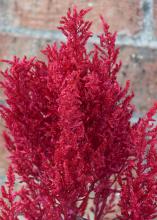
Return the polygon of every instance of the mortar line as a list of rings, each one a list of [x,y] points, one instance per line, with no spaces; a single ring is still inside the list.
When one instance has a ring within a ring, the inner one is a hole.
[[[13,37],[29,37],[33,39],[40,39],[52,41],[65,41],[65,37],[58,31],[33,30],[31,29],[25,28],[21,28],[7,27],[9,26],[2,27],[1,25],[0,30],[0,34],[7,34]],[[139,36],[130,37],[118,35],[117,42],[116,40],[117,45],[122,46],[130,46],[142,48],[143,47],[153,49],[157,49],[157,40],[148,41],[141,41],[141,38],[140,40]],[[95,34],[89,41],[89,43],[98,43],[99,41]]]

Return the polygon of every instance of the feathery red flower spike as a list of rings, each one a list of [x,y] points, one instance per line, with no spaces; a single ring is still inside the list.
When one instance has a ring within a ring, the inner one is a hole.
[[[69,10],[66,17],[62,17],[59,28],[66,37],[66,41],[57,46],[57,44],[49,45],[43,52],[47,58],[47,62],[42,61],[35,58],[28,59],[24,56],[23,60],[16,57],[10,61],[6,61],[10,67],[5,71],[0,71],[3,78],[1,85],[6,96],[6,104],[0,106],[1,115],[5,122],[7,129],[4,133],[6,147],[10,154],[11,165],[8,171],[8,179],[5,185],[1,187],[0,210],[0,220],[18,220],[20,215],[29,220],[73,220],[82,218],[98,220],[107,219],[108,214],[113,213],[113,219],[134,220],[152,220],[157,216],[156,203],[157,187],[157,155],[156,151],[157,135],[157,128],[153,123],[153,117],[157,109],[157,104],[152,108],[145,117],[140,119],[137,123],[132,124],[131,119],[135,110],[131,102],[134,94],[129,94],[129,81],[123,89],[117,81],[117,75],[120,69],[121,63],[117,61],[119,50],[115,46],[116,34],[109,31],[109,27],[101,16],[104,33],[98,36],[100,43],[92,45],[91,49],[87,51],[87,42],[92,36],[90,29],[92,23],[83,19],[90,9],[78,11],[75,7],[73,11]],[[116,195],[120,196],[118,203],[120,210],[116,215]],[[20,189],[13,189],[16,181]],[[92,212],[93,219],[90,215]]]

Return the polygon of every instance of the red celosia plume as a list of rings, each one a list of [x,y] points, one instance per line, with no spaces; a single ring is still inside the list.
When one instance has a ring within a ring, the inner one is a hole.
[[[115,46],[116,34],[110,33],[109,27],[101,16],[104,31],[99,37],[100,44],[93,44],[89,52],[87,43],[92,34],[90,30],[91,22],[85,21],[84,17],[89,10],[79,10],[75,9],[69,10],[66,17],[62,17],[59,28],[66,37],[66,42],[62,42],[59,46],[55,44],[46,48],[43,52],[47,59],[47,63],[34,58],[28,60],[25,56],[22,60],[16,57],[11,61],[4,61],[9,64],[9,68],[1,73],[3,77],[1,84],[6,96],[6,104],[0,107],[0,111],[6,125],[7,129],[4,133],[7,148],[10,153],[11,165],[8,171],[8,182],[2,188],[2,195],[0,201],[0,220],[19,220],[20,215],[29,220],[74,220],[83,218],[98,220],[107,219],[108,214],[116,212],[115,202],[117,194],[120,194],[119,204],[120,210],[117,215],[117,219],[127,219],[135,220],[154,219],[156,215],[156,178],[157,166],[156,161],[157,155],[155,147],[157,142],[156,137],[157,126],[149,125],[157,108],[156,106],[142,119],[135,124],[131,124],[134,108],[131,102],[133,95],[128,93],[129,87],[129,81],[123,89],[116,80],[121,64],[117,59],[119,51]],[[19,189],[13,189],[16,181]]]

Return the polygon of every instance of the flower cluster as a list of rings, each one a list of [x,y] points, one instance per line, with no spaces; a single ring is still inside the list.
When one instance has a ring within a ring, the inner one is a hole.
[[[102,17],[103,33],[97,37],[100,43],[91,45],[87,48],[87,42],[93,35],[90,29],[92,23],[83,19],[90,9],[78,11],[76,8],[69,10],[66,17],[62,17],[59,28],[66,37],[66,41],[57,46],[57,44],[49,45],[42,53],[47,57],[47,63],[35,58],[28,59],[24,56],[23,60],[16,57],[10,61],[3,61],[8,63],[9,67],[6,71],[0,71],[3,78],[1,85],[6,96],[6,105],[0,105],[0,113],[5,122],[7,129],[4,133],[6,147],[10,154],[11,165],[8,171],[8,182],[1,188],[2,194],[0,201],[0,220],[18,220],[21,215],[28,220],[75,220],[84,217],[91,220],[90,213],[94,216],[94,220],[106,219],[108,214],[116,211],[114,204],[117,193],[120,194],[119,206],[121,211],[117,215],[117,219],[130,220],[146,220],[154,219],[157,214],[156,209],[156,189],[157,155],[155,147],[157,140],[157,128],[151,122],[157,108],[156,106],[142,119],[135,124],[130,123],[135,107],[130,103],[134,95],[129,93],[129,81],[123,89],[116,80],[121,64],[117,60],[119,49],[115,47],[116,34],[111,33],[108,26]],[[14,182],[18,183],[19,190],[14,190]]]

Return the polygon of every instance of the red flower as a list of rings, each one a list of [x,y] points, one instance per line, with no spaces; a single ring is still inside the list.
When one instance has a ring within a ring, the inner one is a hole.
[[[123,89],[116,80],[121,64],[117,60],[119,51],[115,46],[116,34],[109,33],[109,27],[101,17],[104,33],[99,36],[100,44],[94,44],[91,50],[87,50],[87,41],[93,35],[89,30],[92,22],[85,21],[84,17],[89,10],[83,10],[79,11],[75,9],[68,11],[67,16],[62,18],[60,29],[66,37],[66,42],[61,42],[59,47],[55,44],[46,48],[43,52],[47,58],[47,63],[33,58],[29,60],[25,57],[21,60],[16,57],[11,61],[5,61],[11,66],[2,74],[4,79],[1,83],[6,96],[6,105],[1,106],[0,110],[2,116],[5,121],[7,129],[4,133],[7,148],[10,153],[12,167],[9,171],[8,178],[8,193],[6,186],[2,186],[2,198],[0,202],[0,220],[15,220],[20,214],[29,220],[74,220],[80,216],[90,219],[88,210],[90,208],[95,220],[103,219],[107,214],[114,211],[114,200],[117,191],[121,193],[121,199],[119,203],[121,210],[120,219],[141,219],[147,219],[151,219],[155,214],[155,204],[156,182],[155,178],[156,172],[156,153],[155,149],[156,139],[155,128],[149,130],[149,113],[147,120],[143,119],[133,126],[130,121],[135,107],[130,103],[133,95],[128,95],[129,81]],[[15,173],[18,177],[21,188],[18,192],[13,192],[14,178]],[[150,144],[151,149],[147,156],[147,164],[143,165],[145,152]],[[141,166],[146,166],[149,170],[145,173]],[[137,167],[135,175],[133,175],[133,166]],[[87,207],[90,200],[92,201],[91,207]],[[121,188],[115,187],[118,181]],[[146,196],[146,192],[151,193]],[[146,140],[149,135],[150,139]]]

